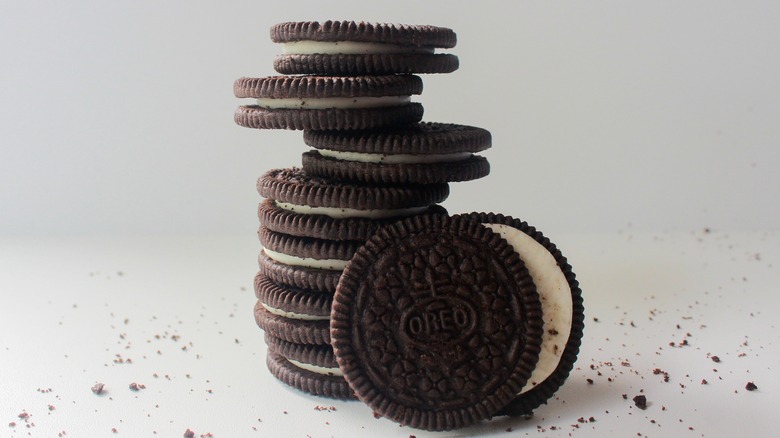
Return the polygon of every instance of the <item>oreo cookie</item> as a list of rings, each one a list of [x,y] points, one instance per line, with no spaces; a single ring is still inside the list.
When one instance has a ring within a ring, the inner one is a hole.
[[[320,368],[315,371],[325,375],[343,376],[340,370],[331,346],[324,344],[317,345],[311,344],[300,344],[289,342],[279,338],[266,334],[265,339],[268,348],[290,360],[294,364],[303,364],[304,369],[306,366]]]
[[[304,143],[316,149],[303,154],[303,169],[310,174],[336,179],[385,184],[427,184],[474,180],[489,175],[490,167],[486,158],[474,154],[491,147],[491,133],[484,129],[470,126],[440,123],[420,123],[377,131],[304,131]]]
[[[283,255],[274,259],[269,256],[269,251],[261,250],[258,259],[258,263],[261,273],[277,283],[283,285],[304,289],[317,290],[329,292],[335,292],[338,281],[342,271],[339,266],[335,266],[331,263],[328,263],[327,267],[311,267],[311,265],[294,264],[295,260],[286,260]]]
[[[373,219],[369,217],[346,217],[336,218],[323,214],[302,214],[278,207],[275,199],[266,199],[258,205],[258,217],[261,225],[273,231],[293,235],[333,240],[366,241],[379,227],[399,219],[395,217],[390,217],[383,219]],[[447,214],[446,208],[438,205],[432,205],[420,211],[424,214]]]
[[[324,22],[292,22],[276,24],[271,29],[271,40],[282,45],[283,54],[274,59],[274,68],[281,74],[314,74],[336,76],[399,74],[415,73],[448,73],[456,70],[459,65],[456,55],[435,53],[436,48],[453,48],[456,44],[456,35],[451,29],[424,25],[403,25],[346,21],[326,21]]]
[[[260,300],[258,300],[254,308],[254,315],[257,325],[269,335],[283,339],[290,342],[304,344],[330,344],[329,327],[329,322],[327,318],[310,320],[294,318],[288,313],[281,314],[276,309],[271,309]]]
[[[277,208],[300,215],[324,216],[341,221],[346,219],[346,223],[330,224],[316,223],[317,227],[332,229],[332,227],[359,225],[359,229],[343,231],[342,227],[338,237],[325,236],[335,240],[351,239],[358,240],[367,235],[374,227],[367,224],[365,220],[380,221],[423,213],[433,205],[444,201],[449,194],[449,186],[445,184],[411,185],[374,185],[344,182],[310,175],[299,168],[272,169],[258,179],[257,188],[261,196],[272,199]]]
[[[511,401],[526,383],[536,365],[542,340],[542,309],[533,281],[519,256],[506,241],[476,220],[467,217],[453,218],[436,215],[424,215],[402,220],[381,229],[356,253],[342,275],[333,302],[331,316],[331,340],[340,369],[358,397],[380,415],[416,428],[432,430],[447,430],[464,427],[494,415]]]
[[[259,261],[263,271],[270,277],[283,284],[304,288],[312,288],[334,292],[339,275],[361,243],[354,241],[337,241],[295,236],[273,232],[262,226],[258,233],[263,248]]]
[[[234,93],[236,97],[257,99],[254,105],[242,105],[235,112],[234,119],[237,124],[246,127],[262,129],[289,129],[336,130],[371,129],[418,122],[422,117],[423,111],[422,104],[411,102],[411,96],[422,93],[422,82],[419,77],[411,75],[390,75],[386,76],[359,76],[341,77],[319,76],[278,76],[259,78],[240,78],[234,82]]]
[[[275,282],[261,272],[258,272],[254,280],[255,295],[262,303],[266,309],[273,313],[294,319],[315,321],[320,320],[329,320],[332,301],[332,294],[327,292],[296,288],[279,284]]]
[[[534,280],[541,301],[544,324],[544,329],[539,360],[530,378],[514,400],[501,410],[498,414],[515,415],[527,415],[540,405],[547,402],[566,380],[577,358],[583,334],[584,322],[584,309],[581,289],[571,266],[558,248],[538,230],[523,221],[499,214],[487,213],[474,213],[462,216],[478,221],[499,234],[511,244],[520,255]]]
[[[343,270],[349,260],[359,248],[362,242],[346,240],[338,241],[297,236],[274,232],[262,226],[258,232],[260,242],[264,247],[263,251],[271,258],[282,263],[298,266],[305,266],[322,269]]]
[[[311,370],[317,368],[302,366],[291,361],[275,351],[269,343],[266,361],[267,366],[269,370],[277,379],[290,386],[313,395],[347,400],[355,398],[354,393],[342,376],[323,374],[320,372]]]

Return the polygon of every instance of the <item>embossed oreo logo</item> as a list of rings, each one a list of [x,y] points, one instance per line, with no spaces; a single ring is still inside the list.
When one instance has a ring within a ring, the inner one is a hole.
[[[430,345],[435,344],[448,344],[457,343],[471,333],[476,323],[477,314],[470,303],[462,299],[454,297],[433,297],[417,303],[403,315],[401,320],[403,333],[415,343]]]

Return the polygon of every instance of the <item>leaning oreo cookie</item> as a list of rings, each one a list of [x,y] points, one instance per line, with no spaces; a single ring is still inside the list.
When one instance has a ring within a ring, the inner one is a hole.
[[[473,154],[491,148],[491,133],[484,129],[470,126],[440,123],[419,123],[380,131],[304,131],[305,144],[317,149],[303,154],[303,168],[307,173],[336,179],[388,184],[407,183],[427,184],[474,180],[486,176],[491,168],[485,158]]]
[[[584,320],[584,311],[582,293],[573,271],[567,260],[556,246],[540,232],[523,221],[499,214],[485,213],[474,213],[462,216],[479,221],[506,239],[517,251],[534,280],[542,305],[544,328],[541,351],[537,365],[528,381],[515,399],[498,414],[517,415],[530,414],[534,409],[548,400],[566,380],[577,358],[583,334]]]
[[[258,205],[258,217],[261,225],[273,231],[293,235],[333,240],[342,240],[365,241],[380,227],[396,220],[395,216],[383,219],[375,219],[357,216],[336,218],[323,214],[305,214],[296,212],[278,207],[275,199],[266,199]],[[420,213],[439,214],[447,214],[446,208],[438,205],[433,205],[424,208]]]
[[[259,78],[240,78],[234,82],[234,93],[236,97],[257,99],[254,105],[242,105],[235,112],[234,119],[237,124],[246,127],[262,129],[311,129],[316,130],[331,129],[335,130],[370,129],[418,122],[422,117],[423,111],[422,104],[410,102],[411,95],[422,93],[422,82],[419,77],[411,75],[392,75],[388,76],[363,76],[341,77],[317,76],[279,76]]]
[[[408,185],[382,186],[343,182],[309,175],[300,168],[271,169],[258,179],[257,188],[260,195],[273,200],[273,205],[268,205],[266,214],[261,205],[261,219],[266,227],[291,234],[319,237],[334,240],[365,240],[384,222],[430,211],[432,206],[445,200],[449,194],[448,184]]]
[[[542,335],[541,305],[532,280],[518,255],[506,241],[473,219],[426,215],[402,220],[381,229],[356,253],[342,275],[333,302],[331,316],[331,340],[339,366],[358,397],[380,415],[413,427],[432,430],[447,430],[466,426],[492,416],[512,400],[525,384],[537,361]]]
[[[327,21],[323,22],[291,22],[274,25],[271,29],[271,39],[277,43],[282,43],[282,53],[274,62],[274,68],[281,74],[316,74],[334,76],[373,75],[418,73],[448,73],[458,69],[458,58],[450,54],[435,54],[435,48],[453,48],[456,43],[456,35],[451,29],[421,25],[399,25],[383,23],[371,23],[348,21]]]

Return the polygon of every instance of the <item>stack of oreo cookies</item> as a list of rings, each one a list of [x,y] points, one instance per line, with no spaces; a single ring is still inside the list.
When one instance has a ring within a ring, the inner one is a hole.
[[[434,51],[456,46],[455,32],[441,27],[327,21],[282,23],[271,27],[271,39],[284,46],[274,65],[280,76],[238,79],[234,84],[235,97],[257,99],[235,110],[235,123],[250,128],[303,130],[303,142],[312,149],[303,153],[301,166],[266,171],[256,183],[263,200],[259,206],[260,269],[255,278],[255,321],[265,332],[268,368],[280,381],[310,394],[343,399],[360,398],[380,414],[414,427],[436,430],[458,428],[498,414],[525,414],[546,401],[567,377],[577,353],[581,336],[581,295],[572,271],[556,247],[524,222],[498,215],[474,214],[450,218],[439,204],[449,196],[449,182],[474,180],[489,174],[488,160],[476,154],[491,146],[491,133],[481,128],[454,124],[421,122],[424,108],[411,97],[422,92],[420,73],[450,73],[458,68],[458,57]],[[568,316],[561,317],[546,301],[556,301]],[[519,246],[537,248],[524,255]],[[539,268],[557,271],[539,275]],[[547,369],[541,376],[536,363]]]

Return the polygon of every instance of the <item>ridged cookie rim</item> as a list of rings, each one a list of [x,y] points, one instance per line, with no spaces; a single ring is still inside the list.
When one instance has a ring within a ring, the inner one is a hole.
[[[274,70],[282,74],[299,74],[341,76],[370,75],[405,74],[445,74],[455,72],[459,67],[459,60],[457,56],[450,54],[312,54],[308,55],[300,54],[277,55],[273,63]]]
[[[241,105],[234,111],[234,122],[239,126],[256,129],[315,130],[360,130],[384,128],[418,122],[423,117],[424,111],[422,104],[415,101],[404,105],[374,108],[342,109],[333,108],[323,109],[269,109],[254,105]]]
[[[323,22],[317,21],[283,22],[273,25],[270,30],[271,41],[278,43],[306,40],[319,41],[341,41],[376,42],[423,47],[452,48],[457,44],[457,35],[452,29],[444,27],[428,25],[416,25],[385,23],[345,20],[328,20]]]
[[[278,99],[287,98],[308,99],[339,97],[371,97],[420,95],[423,90],[423,83],[420,77],[410,74],[406,75],[336,76],[317,76],[313,75],[295,76],[282,75],[263,77],[243,77],[235,80],[233,88],[235,97],[240,98],[257,98]]]

